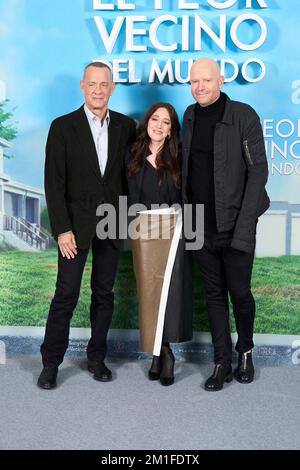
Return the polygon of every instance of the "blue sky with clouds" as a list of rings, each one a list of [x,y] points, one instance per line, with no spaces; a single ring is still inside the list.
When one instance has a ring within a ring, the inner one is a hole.
[[[199,57],[201,53],[157,53],[151,49],[149,53],[126,53],[120,44],[110,57],[106,55],[92,18],[93,14],[100,15],[106,20],[111,19],[118,15],[144,15],[154,18],[160,14],[173,13],[177,15],[198,13],[215,23],[220,14],[227,14],[229,23],[236,16],[247,11],[240,8],[243,2],[237,2],[237,6],[227,10],[215,10],[207,7],[207,2],[200,1],[201,9],[197,11],[149,11],[149,1],[136,1],[137,9],[133,12],[92,12],[92,0],[0,0],[0,81],[5,83],[6,95],[10,100],[10,108],[16,108],[14,113],[19,133],[11,149],[14,158],[5,162],[5,172],[16,180],[39,187],[43,187],[43,169],[45,140],[51,120],[59,115],[72,111],[82,104],[79,82],[84,64],[98,57],[111,58],[134,58],[140,62],[149,63],[154,56],[164,60],[171,58],[182,59]],[[251,57],[259,57],[266,63],[267,73],[264,79],[256,84],[242,84],[237,82],[225,85],[224,89],[232,98],[249,103],[256,109],[262,119],[272,119],[276,121],[286,118],[296,121],[300,116],[300,105],[292,102],[292,82],[300,79],[300,65],[298,48],[300,42],[299,23],[300,19],[299,0],[266,0],[269,8],[264,10],[255,9],[251,11],[261,15],[267,23],[268,36],[264,45],[257,51],[239,53],[229,45],[225,53],[215,49],[212,57],[219,59],[225,57],[241,62]],[[188,85],[124,85],[118,84],[117,90],[110,103],[111,108],[140,118],[150,103],[163,99],[174,104],[181,119],[186,106],[192,102]],[[300,202],[300,175],[295,174],[288,176],[270,176],[268,186],[272,200],[287,200],[291,202]],[[204,44],[204,53],[209,56],[209,45]],[[299,138],[294,136],[288,139],[290,144]],[[300,144],[294,149],[300,156]],[[288,161],[294,164],[298,161],[289,157]],[[177,4],[168,0],[166,6]],[[278,157],[276,163],[284,160]],[[276,141],[280,143],[281,139],[277,137]],[[165,35],[169,34],[165,27]]]

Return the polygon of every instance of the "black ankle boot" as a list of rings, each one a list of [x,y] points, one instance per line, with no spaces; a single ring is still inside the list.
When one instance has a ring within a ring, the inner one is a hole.
[[[37,384],[40,388],[48,390],[52,389],[56,387],[56,382],[58,371],[58,367],[56,366],[44,366],[38,380]]]
[[[226,364],[218,363],[215,366],[213,374],[209,377],[205,383],[205,390],[210,391],[218,391],[222,389],[224,384],[224,382],[231,382],[233,378],[232,373],[232,368],[230,363]]]
[[[254,377],[254,368],[252,358],[252,354],[253,353],[250,352],[246,353],[239,353],[238,366],[235,370],[234,372],[234,376],[237,381],[244,384],[250,383],[253,381]]]
[[[174,368],[175,358],[172,351],[170,347],[168,346],[163,345],[161,351],[162,364],[162,368],[160,376],[160,383],[165,386],[173,385],[174,381]]]
[[[160,375],[162,367],[162,361],[160,356],[153,356],[152,363],[150,368],[148,372],[148,378],[151,380],[158,380],[160,377]]]

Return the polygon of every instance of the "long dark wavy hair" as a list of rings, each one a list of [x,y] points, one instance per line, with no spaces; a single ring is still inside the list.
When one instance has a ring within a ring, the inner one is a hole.
[[[159,185],[161,185],[166,173],[169,173],[173,180],[176,187],[180,188],[180,174],[179,151],[179,136],[180,126],[177,114],[173,106],[168,103],[158,102],[150,107],[141,123],[140,124],[137,131],[137,137],[130,149],[130,160],[128,166],[128,171],[129,177],[134,175],[140,171],[144,163],[151,140],[147,131],[149,119],[159,108],[163,108],[167,110],[170,117],[171,126],[170,133],[170,137],[165,139],[165,141],[162,147],[156,157],[156,165],[159,176]]]

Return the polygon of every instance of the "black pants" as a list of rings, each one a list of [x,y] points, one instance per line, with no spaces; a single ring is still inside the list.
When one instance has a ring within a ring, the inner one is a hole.
[[[61,364],[68,346],[70,322],[79,297],[82,276],[89,249],[81,249],[74,259],[63,258],[58,249],[58,271],[55,294],[51,303],[47,322],[44,341],[41,347],[43,366]],[[92,262],[91,285],[92,292],[90,309],[91,337],[87,347],[87,356],[90,361],[100,361],[104,359],[107,347],[106,340],[112,317],[114,300],[114,295],[112,291],[116,274],[119,252],[111,240],[99,240],[96,236],[92,242],[92,252],[93,258]]]
[[[228,292],[231,299],[238,337],[235,350],[240,353],[246,352],[253,347],[253,333],[255,313],[255,302],[251,290],[251,278],[254,256],[254,252],[248,253],[230,248],[231,236],[227,234],[205,237],[203,249],[193,252],[199,265],[203,277],[208,316],[214,349],[214,356],[215,362],[229,362],[232,358],[232,345],[230,332],[229,315]]]

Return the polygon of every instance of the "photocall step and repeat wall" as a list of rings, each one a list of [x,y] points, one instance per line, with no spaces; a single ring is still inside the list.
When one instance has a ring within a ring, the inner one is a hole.
[[[51,238],[43,186],[44,148],[50,123],[56,117],[70,112],[82,105],[84,99],[78,87],[84,66],[96,59],[109,61],[112,67],[116,90],[110,101],[110,108],[129,115],[139,121],[151,104],[160,101],[169,102],[175,107],[181,120],[186,107],[193,102],[189,84],[189,70],[194,60],[203,56],[217,60],[225,77],[224,91],[233,99],[249,103],[261,117],[269,166],[268,192],[271,202],[270,208],[259,220],[252,286],[257,305],[256,342],[267,356],[274,354],[273,346],[282,347],[291,364],[300,364],[300,62],[299,58],[300,30],[300,0],[93,0],[0,0],[0,314],[1,349],[12,348],[17,337],[23,337],[23,347],[31,347],[33,337],[42,335],[55,285],[57,264],[57,247]],[[118,330],[117,338],[138,328],[136,289],[130,251],[124,251],[121,256],[115,290],[115,310],[112,327]],[[72,321],[73,337],[88,338],[89,312],[91,262],[89,258],[83,279],[81,296]],[[194,271],[195,308],[194,326],[195,332],[209,332],[200,276],[195,266]]]

